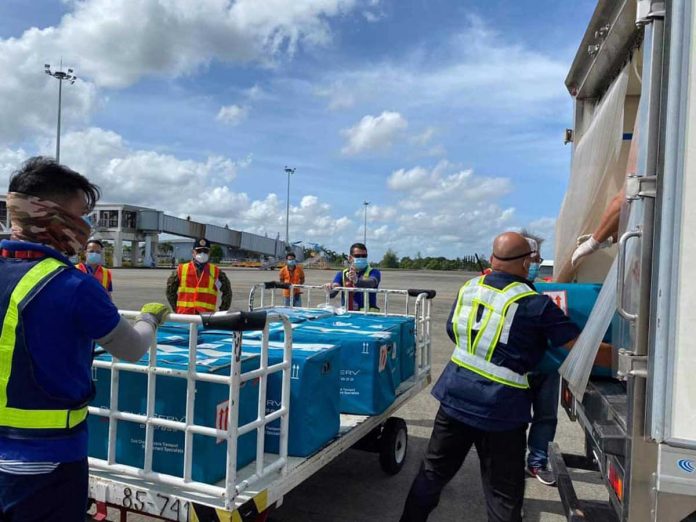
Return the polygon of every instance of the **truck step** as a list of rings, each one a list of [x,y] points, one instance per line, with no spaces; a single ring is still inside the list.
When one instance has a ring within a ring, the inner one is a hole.
[[[563,507],[565,516],[569,522],[618,522],[618,517],[608,501],[604,503],[593,501],[589,501],[578,499],[572,480],[566,466],[563,456],[557,443],[551,443],[549,446],[549,463],[556,479],[559,494]]]

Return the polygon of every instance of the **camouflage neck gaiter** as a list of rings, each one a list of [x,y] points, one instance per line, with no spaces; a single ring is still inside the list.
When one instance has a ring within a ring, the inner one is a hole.
[[[11,239],[21,240],[45,244],[65,253],[69,256],[77,253],[83,249],[89,237],[91,230],[90,226],[81,217],[67,213],[59,203],[20,193],[10,192],[7,196],[7,207],[11,223]]]

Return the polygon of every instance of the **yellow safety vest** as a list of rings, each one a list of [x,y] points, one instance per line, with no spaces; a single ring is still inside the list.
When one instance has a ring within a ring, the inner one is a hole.
[[[495,382],[517,388],[529,388],[526,374],[519,374],[508,368],[495,364],[491,360],[498,343],[506,344],[517,308],[517,301],[525,297],[537,294],[527,285],[520,282],[513,282],[501,290],[485,284],[485,276],[480,276],[469,281],[460,289],[456,308],[452,318],[452,324],[456,345],[451,361]],[[484,309],[479,318],[480,308]]]
[[[20,323],[22,309],[37,290],[66,266],[62,261],[49,256],[31,267],[19,280],[12,292],[2,322],[2,331],[0,335],[0,430],[25,430],[40,437],[42,430],[70,430],[86,420],[88,412],[87,405],[73,409],[25,409],[10,406],[13,401],[8,396],[9,383],[12,379],[12,366],[17,348],[24,340],[17,337],[17,330]],[[29,388],[39,386],[35,383],[25,383]]]

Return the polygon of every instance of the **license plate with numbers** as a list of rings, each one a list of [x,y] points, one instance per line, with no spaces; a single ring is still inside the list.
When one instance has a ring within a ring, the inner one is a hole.
[[[151,515],[178,522],[188,522],[188,502],[178,497],[159,492],[153,492],[135,487],[118,484],[111,484],[105,487],[93,484],[89,496],[99,501],[104,501],[113,506],[124,508],[130,511]]]

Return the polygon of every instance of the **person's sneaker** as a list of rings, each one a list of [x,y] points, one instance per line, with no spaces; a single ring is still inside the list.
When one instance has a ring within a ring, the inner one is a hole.
[[[529,476],[536,478],[540,482],[545,485],[552,486],[556,484],[556,481],[552,471],[547,468],[537,467],[527,467],[526,471]]]

